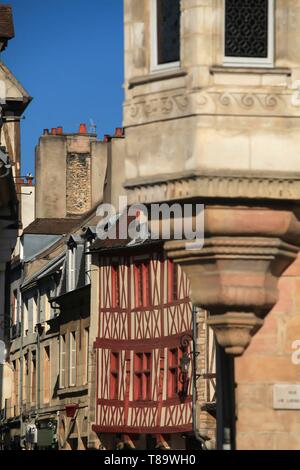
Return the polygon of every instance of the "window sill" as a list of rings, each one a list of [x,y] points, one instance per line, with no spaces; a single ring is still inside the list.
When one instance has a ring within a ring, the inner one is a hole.
[[[210,74],[214,75],[219,73],[226,74],[226,73],[231,74],[256,74],[263,75],[267,74],[272,75],[282,75],[291,76],[292,73],[290,68],[276,67],[272,68],[266,67],[260,67],[238,66],[236,67],[223,65],[225,66],[214,66],[210,67]]]
[[[155,82],[165,80],[181,77],[183,77],[187,75],[187,71],[184,69],[179,68],[177,69],[170,70],[158,72],[152,72],[151,74],[142,76],[140,77],[135,77],[130,80],[129,79],[129,83],[128,87],[129,89],[146,84]]]
[[[78,386],[74,386],[58,389],[57,394],[60,398],[60,396],[75,395],[73,394],[79,395],[83,395],[87,394],[88,390],[88,385],[86,384],[87,385]]]

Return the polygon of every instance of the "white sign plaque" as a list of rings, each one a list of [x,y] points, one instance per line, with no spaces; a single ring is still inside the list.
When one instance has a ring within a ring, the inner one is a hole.
[[[278,410],[282,409],[293,410],[300,410],[300,384],[275,384],[273,388],[273,408]]]

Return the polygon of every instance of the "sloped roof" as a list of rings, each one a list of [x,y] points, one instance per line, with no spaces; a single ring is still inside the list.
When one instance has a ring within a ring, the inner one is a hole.
[[[141,246],[145,247],[149,247],[153,245],[159,245],[163,243],[162,240],[152,240],[149,238],[132,240],[127,233],[126,238],[120,238],[120,225],[122,220],[126,222],[127,228],[137,218],[133,216],[127,216],[126,212],[119,216],[107,229],[104,229],[109,237],[104,240],[98,239],[97,237],[90,250],[91,252],[95,252],[99,251],[101,252],[105,252],[113,250],[136,249]]]
[[[10,39],[14,37],[14,28],[13,19],[12,8],[10,5],[4,4],[0,4],[0,37],[3,38]]]
[[[38,218],[33,222],[24,230],[23,234],[29,234],[52,235],[63,235],[68,233],[78,222],[78,218],[48,218],[40,219]]]
[[[23,101],[28,102],[32,100],[32,98],[23,86],[16,78],[9,68],[1,61],[0,62],[0,72],[4,73],[4,78],[13,86],[16,88]],[[7,90],[7,98],[9,99],[14,97],[9,96],[10,94],[9,85],[6,84]]]

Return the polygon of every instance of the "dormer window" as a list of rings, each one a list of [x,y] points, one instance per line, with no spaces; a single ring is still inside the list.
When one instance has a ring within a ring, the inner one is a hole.
[[[97,236],[96,230],[96,226],[89,226],[86,231],[84,236],[85,240],[85,284],[87,285],[91,283],[91,277],[92,259],[92,255],[89,253],[93,243]]]
[[[71,291],[75,289],[76,279],[76,248],[70,248],[68,251],[68,291]]]
[[[80,286],[81,262],[82,264],[83,254],[84,248],[83,241],[80,236],[72,235],[69,239],[67,243],[68,247],[67,256],[67,291],[69,292],[74,290]]]
[[[152,71],[156,71],[178,67],[180,60],[180,0],[151,0],[152,4],[152,23],[151,27],[152,31]]]
[[[225,65],[232,66],[272,67],[274,58],[274,0],[224,0],[225,7],[224,62]]]

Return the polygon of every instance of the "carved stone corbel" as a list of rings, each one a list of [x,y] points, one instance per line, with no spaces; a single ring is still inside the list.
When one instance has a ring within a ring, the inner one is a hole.
[[[300,223],[293,210],[268,207],[256,207],[208,206],[205,210],[205,241],[202,249],[189,249],[189,245],[185,240],[165,242],[165,250],[168,257],[179,263],[189,278],[191,287],[191,299],[193,304],[208,310],[210,314],[208,322],[215,332],[217,340],[229,355],[241,356],[250,343],[251,338],[263,325],[264,318],[276,303],[278,298],[277,281],[283,272],[297,256],[300,242]]]

